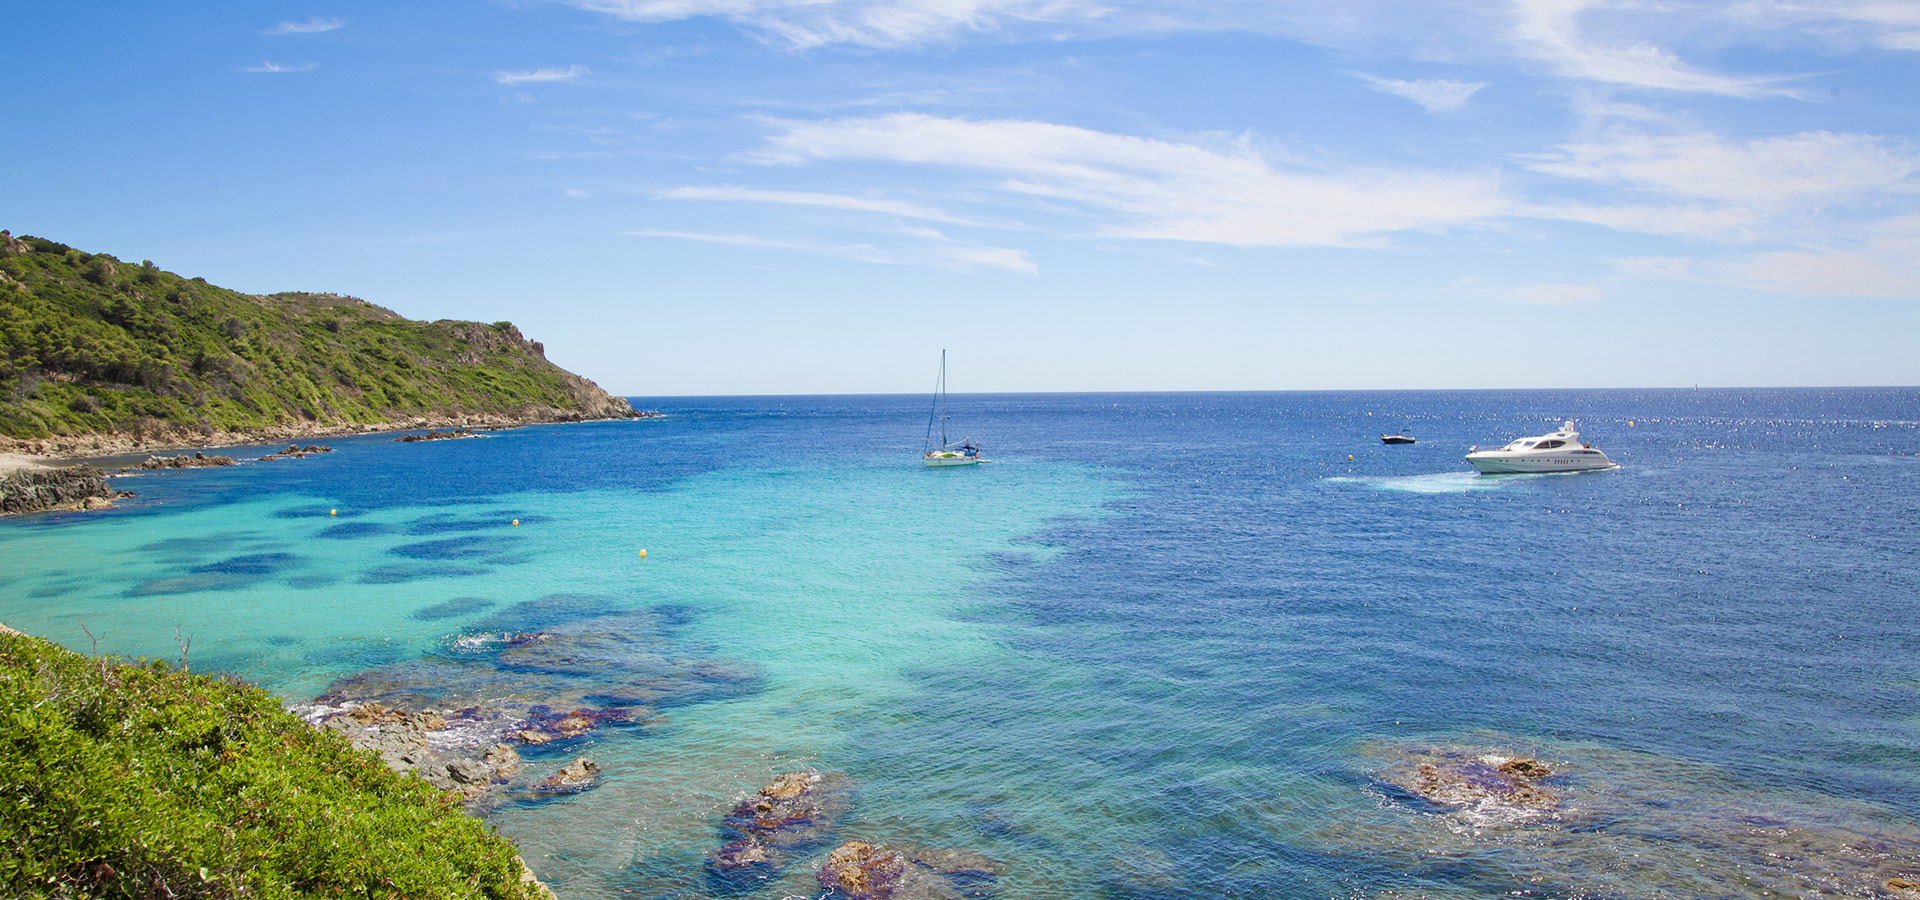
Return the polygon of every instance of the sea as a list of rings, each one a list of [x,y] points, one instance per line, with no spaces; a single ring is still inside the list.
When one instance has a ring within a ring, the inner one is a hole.
[[[920,464],[931,404],[916,396],[636,397],[659,418],[523,427],[460,440],[402,443],[378,434],[327,439],[333,453],[255,462],[269,447],[235,449],[235,467],[128,474],[115,483],[139,495],[109,510],[0,521],[0,622],[84,652],[158,658],[259,684],[304,714],[339,685],[395,675],[473,647],[545,630],[590,644],[600,661],[567,677],[658,685],[646,717],[521,751],[533,768],[589,757],[602,769],[599,787],[575,795],[506,795],[480,810],[561,898],[824,897],[817,866],[842,841],[965,851],[993,862],[992,872],[923,894],[999,898],[1900,898],[1920,876],[1920,388],[951,395],[949,434],[974,438],[990,463],[935,470]],[[730,811],[781,772],[832,772],[853,784],[849,810],[777,872],[746,882],[716,880],[709,864]],[[1462,454],[1556,428],[1566,418],[1620,467],[1586,474],[1479,476]],[[1471,786],[1514,758],[1546,767],[1520,798]],[[1465,793],[1428,790],[1465,771]]]

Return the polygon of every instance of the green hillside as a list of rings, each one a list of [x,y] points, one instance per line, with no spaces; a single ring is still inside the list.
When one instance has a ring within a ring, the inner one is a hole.
[[[301,425],[332,426],[475,416],[506,422],[631,416],[632,407],[545,360],[541,344],[529,341],[509,322],[412,321],[360,299],[329,294],[245,295],[162,270],[150,261],[135,264],[35,237],[16,238],[0,230],[0,436],[16,438],[109,434],[152,440],[190,440],[219,433],[271,432]]]

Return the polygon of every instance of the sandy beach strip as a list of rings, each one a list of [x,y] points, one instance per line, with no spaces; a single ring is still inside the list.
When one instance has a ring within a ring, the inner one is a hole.
[[[0,453],[0,479],[19,470],[27,469],[50,468],[45,463],[42,458],[24,454],[10,453]]]

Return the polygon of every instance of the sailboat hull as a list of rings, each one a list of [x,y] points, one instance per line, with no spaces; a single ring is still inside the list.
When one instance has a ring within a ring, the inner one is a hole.
[[[924,456],[925,465],[929,467],[941,467],[975,465],[982,460],[977,456],[966,456],[961,454],[948,452],[950,453],[929,453]]]

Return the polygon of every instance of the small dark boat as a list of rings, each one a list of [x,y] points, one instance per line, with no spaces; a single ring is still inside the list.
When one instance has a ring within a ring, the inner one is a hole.
[[[1402,434],[1382,434],[1381,437],[1383,444],[1414,444],[1416,441],[1414,437]]]

